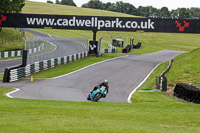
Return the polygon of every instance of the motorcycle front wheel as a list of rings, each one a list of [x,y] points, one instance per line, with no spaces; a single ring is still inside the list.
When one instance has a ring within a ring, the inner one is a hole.
[[[97,102],[102,96],[102,94],[101,93],[97,93],[93,99],[94,102]]]

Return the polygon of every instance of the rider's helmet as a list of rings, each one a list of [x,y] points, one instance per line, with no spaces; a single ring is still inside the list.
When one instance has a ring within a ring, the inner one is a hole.
[[[102,82],[106,85],[108,85],[108,80],[106,79]]]

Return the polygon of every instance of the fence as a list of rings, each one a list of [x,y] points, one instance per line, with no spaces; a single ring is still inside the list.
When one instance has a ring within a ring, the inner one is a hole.
[[[39,62],[44,60],[48,60],[54,58],[62,57],[75,54],[80,53],[87,51],[88,51],[88,38],[70,37],[71,38],[57,37],[28,37],[30,38],[25,38],[25,49],[29,51],[28,52],[27,64],[32,64],[35,62]]]
[[[86,51],[84,52],[75,54],[62,57],[54,58],[53,58],[49,60],[44,60],[40,62],[36,62],[32,64],[27,65],[26,67],[22,67],[11,70],[10,69],[10,73],[9,82],[13,82],[19,80],[23,79],[22,78],[38,72],[52,68],[60,65],[69,63],[70,62],[78,60],[84,58],[88,56],[88,51]]]

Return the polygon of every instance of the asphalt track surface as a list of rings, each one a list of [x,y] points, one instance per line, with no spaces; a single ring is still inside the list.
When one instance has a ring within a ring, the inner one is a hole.
[[[158,64],[172,59],[178,55],[184,53],[183,51],[176,51],[167,50],[159,52],[141,55],[130,55],[126,57],[116,58],[118,59],[111,60],[95,65],[86,68],[80,71],[54,79],[35,79],[32,84],[29,79],[25,79],[14,83],[0,83],[0,86],[4,86],[16,88],[19,88],[20,90],[14,93],[9,95],[16,98],[35,99],[52,100],[77,101],[86,101],[87,96],[90,90],[92,90],[95,85],[99,83],[105,79],[108,79],[110,88],[106,98],[99,99],[100,101],[107,102],[127,102],[128,96],[146,77]]]

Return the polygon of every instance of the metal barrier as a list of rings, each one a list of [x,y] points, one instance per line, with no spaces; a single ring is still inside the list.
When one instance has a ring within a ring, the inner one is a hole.
[[[27,64],[32,64],[35,62],[39,62],[44,60],[48,60],[54,58],[62,57],[75,54],[80,53],[87,51],[88,51],[88,38],[78,37],[66,37],[68,38],[62,37],[30,37],[28,38],[24,38],[25,42],[25,49],[29,51],[28,52]]]
[[[44,60],[40,62],[36,62],[32,64],[29,64],[24,67],[22,67],[10,70],[9,78],[9,82],[13,82],[19,80],[20,80],[24,77],[26,77],[35,73],[52,68],[60,65],[69,63],[70,62],[78,60],[84,58],[88,56],[88,51],[86,51],[84,52],[75,54],[62,57],[54,58],[53,58],[49,60]]]

